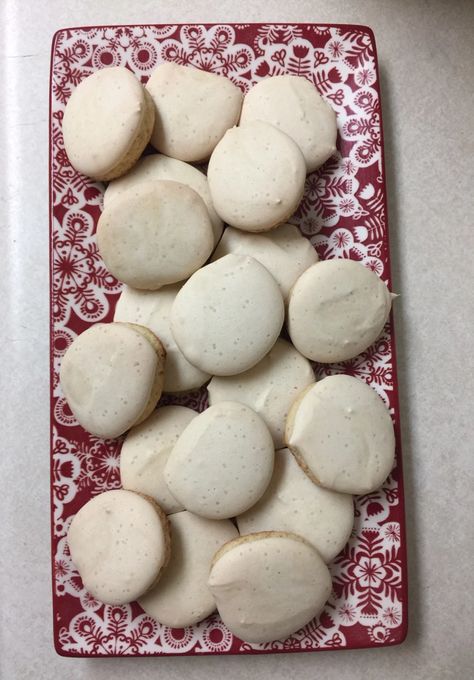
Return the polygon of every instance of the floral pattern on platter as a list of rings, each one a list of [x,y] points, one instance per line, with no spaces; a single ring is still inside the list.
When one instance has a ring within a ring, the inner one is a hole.
[[[55,642],[59,654],[80,656],[254,653],[353,648],[394,644],[403,640],[406,628],[406,577],[403,504],[396,378],[394,362],[393,328],[390,320],[378,341],[360,356],[337,365],[314,365],[317,377],[343,372],[364,380],[377,390],[390,408],[397,432],[397,465],[381,490],[355,499],[355,526],[348,545],[332,564],[333,592],[321,616],[285,641],[251,645],[233,637],[216,614],[185,630],[169,629],[144,614],[137,603],[121,607],[104,606],[86,591],[70,557],[65,536],[74,514],[92,496],[106,490],[120,487],[119,460],[121,441],[103,441],[84,432],[69,409],[60,388],[59,373],[62,356],[73,339],[93,323],[111,321],[121,286],[107,271],[98,252],[94,234],[102,206],[103,186],[77,173],[69,164],[62,138],[61,123],[66,102],[77,83],[98,69],[116,65],[128,67],[144,84],[157,64],[167,60],[227,76],[245,92],[256,82],[271,75],[290,74],[308,78],[338,114],[338,152],[320,169],[307,177],[303,201],[291,219],[312,242],[322,259],[341,257],[358,260],[390,284],[380,112],[380,95],[373,38],[369,30],[355,26],[322,26],[311,24],[238,24],[100,27],[64,29],[56,34],[52,50],[50,139],[51,261],[52,511]],[[180,403],[201,412],[207,405],[207,391],[203,389],[184,395],[164,395],[161,404]]]

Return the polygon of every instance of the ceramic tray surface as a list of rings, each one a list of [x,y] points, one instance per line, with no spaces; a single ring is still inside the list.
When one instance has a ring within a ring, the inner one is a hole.
[[[342,372],[365,380],[381,395],[390,408],[397,434],[397,465],[381,490],[355,499],[356,521],[350,542],[331,566],[334,589],[322,615],[285,641],[250,645],[231,635],[216,614],[189,629],[177,630],[164,627],[148,616],[136,605],[104,606],[87,593],[70,559],[65,536],[73,516],[89,498],[106,490],[120,488],[119,461],[121,441],[103,441],[84,432],[67,407],[57,378],[61,359],[72,340],[94,322],[111,321],[121,286],[107,271],[98,252],[94,233],[101,210],[103,187],[77,173],[69,163],[62,141],[61,120],[70,94],[83,78],[106,66],[126,66],[145,83],[156,65],[163,61],[173,61],[227,76],[246,93],[253,84],[271,75],[292,74],[307,77],[338,114],[338,152],[322,168],[307,177],[304,198],[292,220],[311,241],[322,259],[338,257],[359,260],[391,285],[388,243],[379,79],[373,33],[366,27],[348,25],[210,24],[95,27],[63,29],[56,33],[52,44],[50,134],[51,341],[51,483],[54,633],[56,650],[62,655],[75,656],[232,654],[346,649],[397,644],[405,638],[407,622],[406,558],[398,402],[393,327],[390,319],[381,338],[365,353],[343,364],[315,367],[317,377]],[[200,411],[206,407],[206,389],[180,397],[165,397],[161,402],[182,404]]]

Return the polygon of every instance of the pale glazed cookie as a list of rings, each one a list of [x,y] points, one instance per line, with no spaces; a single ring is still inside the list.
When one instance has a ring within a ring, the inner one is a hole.
[[[215,555],[208,582],[222,620],[232,633],[243,640],[252,643],[260,643],[283,639],[296,632],[320,614],[331,592],[331,578],[327,567],[315,549],[303,538],[295,534],[283,532],[261,532],[240,537],[224,545]]]
[[[304,158],[299,148],[291,138],[270,124],[259,121],[253,121],[242,126],[229,129],[216,147],[211,157],[208,168],[208,181],[215,209],[222,219],[230,225],[246,231],[256,232],[267,231],[284,222],[294,213],[303,195],[306,170]]]
[[[223,226],[222,221],[215,211],[210,194],[206,175],[194,166],[161,154],[153,154],[140,159],[134,167],[125,175],[109,184],[104,195],[104,207],[108,207],[110,201],[121,196],[127,190],[135,187],[145,181],[154,180],[167,180],[179,182],[188,186],[200,195],[206,205],[213,228],[215,244],[222,234]]]
[[[233,402],[222,402],[201,413],[189,424],[179,438],[170,455],[164,471],[165,480],[171,492],[187,510],[211,519],[220,519],[232,517],[245,511],[262,496],[271,478],[273,467],[274,449],[270,433],[261,418],[247,406]]]
[[[139,81],[128,69],[121,67],[113,67],[103,69],[82,80],[73,92],[67,103],[62,124],[65,150],[71,163],[76,170],[96,180],[108,181],[124,174],[134,165],[150,139],[155,119],[153,102]]]
[[[289,224],[282,224],[269,232],[258,234],[251,234],[229,226],[225,231],[211,259],[214,261],[230,253],[252,256],[267,268],[277,282],[285,300],[287,299],[291,288],[300,275],[309,267],[318,261],[318,255],[308,239],[304,237],[296,226]]]
[[[144,422],[130,430],[124,441],[120,455],[120,473],[122,486],[126,489],[144,494],[154,499],[167,514],[183,510],[183,506],[173,497],[164,480],[163,471],[172,449],[181,434],[190,422],[197,416],[197,412],[185,407],[172,405],[159,408]]]
[[[332,363],[346,360],[356,356],[366,349],[379,337],[390,314],[392,296],[384,282],[374,272],[357,262],[346,259],[335,259],[317,263],[305,271],[294,285],[289,298],[287,326],[292,342],[299,351],[309,359],[323,363]]]
[[[190,363],[185,357],[176,343],[170,327],[170,315],[173,302],[182,284],[173,284],[154,291],[137,290],[125,285],[116,305],[114,319],[116,321],[129,322],[140,324],[148,328],[159,337],[167,353],[164,376],[163,391],[174,393],[192,390],[199,387],[209,380],[210,374],[204,372]]]
[[[286,443],[303,469],[314,482],[329,489],[350,494],[366,494],[379,488],[392,470],[395,450],[394,430],[389,411],[377,393],[363,381],[347,375],[333,375],[322,380],[306,390],[291,407],[286,426]]]
[[[208,211],[201,197],[188,186],[174,181],[157,180],[142,183],[129,189],[105,208],[99,219],[97,230],[97,239],[100,252],[109,271],[118,279],[136,288],[151,290],[186,279],[207,260],[213,249],[214,237]]]
[[[126,432],[130,427],[143,421],[150,415],[162,393],[164,367],[166,353],[159,339],[148,329],[136,324],[112,323],[99,323],[89,328],[76,338],[67,350],[62,361],[60,376],[62,389],[71,410],[81,425],[89,432],[102,438],[114,438]]]
[[[113,605],[120,605],[134,601],[155,585],[168,561],[170,552],[170,538],[167,518],[156,503],[136,493],[125,490],[115,490],[105,492],[89,500],[73,518],[68,534],[68,543],[72,561],[78,570],[86,589],[101,602]]]
[[[165,625],[174,628],[181,628],[195,624],[210,615],[215,609],[216,605],[207,584],[212,559],[216,551],[223,545],[238,536],[238,532],[231,520],[211,520],[183,511],[169,517],[171,527],[172,543],[171,558],[157,586],[140,599],[139,603],[146,613]]]
[[[251,257],[230,254],[200,269],[185,283],[175,298],[171,313],[171,329],[177,344],[187,359],[202,370],[213,375],[235,375],[252,367],[270,350],[279,335],[284,319],[284,304],[278,285],[263,265]]]
[[[228,79],[219,75],[170,62],[159,64],[145,86],[155,105],[155,123],[151,139],[152,145],[159,151],[169,156],[188,162],[207,160],[218,142],[227,130],[238,122],[242,103],[242,92]]]
[[[284,446],[284,438],[285,424],[289,409],[296,398],[305,388],[314,383],[314,373],[310,363],[286,340],[278,339],[272,348],[257,365],[243,373],[233,376],[222,377],[214,376],[208,385],[209,403],[213,405],[222,401],[236,401],[246,404],[261,416],[269,429],[276,449]]]
[[[313,483],[300,467],[289,450],[285,448],[276,452],[273,477],[265,493],[257,503],[236,519],[241,535],[270,530],[293,532],[303,537],[315,547],[325,562],[329,562],[340,552],[347,542],[351,533],[354,521],[354,512],[352,496],[325,489]]]
[[[240,122],[241,126],[255,120],[264,121],[273,125],[288,135],[297,143],[305,158],[307,171],[311,172],[320,167],[336,150],[336,140],[337,132],[335,111],[320,96],[315,86],[304,77],[284,75],[267,78],[256,84],[244,98]]]

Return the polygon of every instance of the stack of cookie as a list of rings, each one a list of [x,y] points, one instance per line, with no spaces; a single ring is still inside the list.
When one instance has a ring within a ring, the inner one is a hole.
[[[75,339],[62,359],[61,385],[74,416],[89,433],[109,439],[127,433],[121,451],[120,471],[123,489],[106,492],[90,500],[74,517],[67,537],[71,556],[87,589],[103,603],[121,604],[137,600],[145,611],[167,626],[184,627],[198,622],[217,609],[228,628],[244,641],[264,642],[287,637],[320,613],[331,592],[328,564],[341,551],[351,534],[354,517],[352,495],[371,492],[381,485],[393,467],[395,443],[392,422],[385,404],[368,385],[350,376],[338,375],[315,382],[311,361],[330,363],[352,358],[375,342],[390,314],[392,296],[375,273],[348,259],[319,262],[316,252],[295,226],[287,222],[301,201],[306,174],[320,167],[336,150],[336,115],[307,79],[290,76],[271,77],[255,85],[243,99],[239,89],[224,77],[171,63],[158,65],[145,87],[124,67],[105,68],[84,80],[71,95],[63,119],[64,144],[72,166],[92,178],[108,182],[97,230],[98,247],[108,269],[124,286],[111,323],[94,325]],[[202,414],[181,406],[156,407],[162,393],[182,393],[208,384],[209,406]],[[141,157],[149,141],[157,152]],[[208,162],[207,176],[194,165]],[[285,324],[290,341],[280,337]]]

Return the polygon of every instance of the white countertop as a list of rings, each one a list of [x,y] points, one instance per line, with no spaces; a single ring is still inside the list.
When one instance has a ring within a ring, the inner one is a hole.
[[[474,554],[473,509],[473,311],[473,110],[473,1],[381,0],[267,0],[263,3],[229,0],[126,1],[122,0],[3,0],[1,27],[3,47],[1,121],[2,176],[0,236],[3,256],[0,277],[3,418],[0,485],[1,587],[0,676],[6,680],[134,678],[188,679],[253,677],[259,679],[309,678],[462,679],[469,677],[474,665],[472,639],[473,591],[470,579]],[[187,22],[194,21],[350,22],[370,25],[375,32],[381,70],[394,289],[402,294],[396,306],[396,318],[409,550],[409,635],[401,647],[358,651],[249,657],[84,660],[60,658],[53,650],[52,636],[49,516],[48,202],[48,89],[50,45],[54,31],[65,26],[100,24]]]

